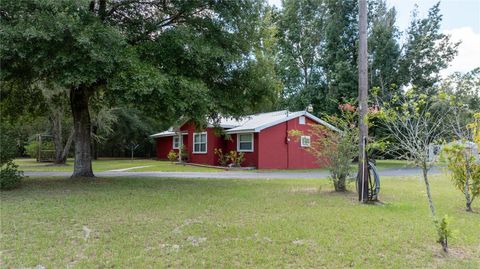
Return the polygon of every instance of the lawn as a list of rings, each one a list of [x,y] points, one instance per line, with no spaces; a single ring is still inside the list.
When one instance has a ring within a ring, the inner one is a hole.
[[[366,268],[480,268],[480,207],[478,202],[473,206],[477,213],[464,213],[462,196],[444,175],[432,176],[432,190],[439,214],[447,214],[452,218],[451,225],[458,231],[451,241],[451,254],[444,256],[435,242],[435,235],[428,209],[423,184],[418,177],[383,179],[381,199],[386,204],[376,206],[359,204],[354,193],[334,194],[328,180],[225,180],[130,178],[108,178],[79,182],[61,178],[28,178],[21,189],[1,193],[1,268],[33,267],[41,265],[51,268],[77,267],[82,268],[114,267],[119,268],[155,268],[159,267],[204,268],[266,268],[343,268],[347,267]]]
[[[128,159],[102,158],[103,159],[94,160],[92,164],[94,172],[98,172],[144,166],[146,167],[133,169],[128,171],[149,171],[172,172],[210,172],[223,171],[225,170],[211,168],[192,166],[179,165],[166,161],[161,161],[149,159],[136,159],[132,160]],[[52,171],[69,172],[73,171],[73,160],[69,159],[66,165],[54,165],[51,163],[39,163],[35,161],[35,159],[23,159],[15,159],[15,163],[19,165],[20,170],[32,172],[43,171]]]

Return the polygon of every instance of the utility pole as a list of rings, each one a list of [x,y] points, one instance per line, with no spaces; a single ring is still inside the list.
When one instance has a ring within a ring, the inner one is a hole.
[[[367,101],[368,97],[368,84],[367,39],[367,5],[366,0],[358,0],[359,8],[359,42],[358,65],[358,70],[359,110],[358,108],[359,118],[359,170],[357,181],[359,201],[364,202],[368,201],[368,161],[366,158],[366,146],[368,134],[368,120],[367,116],[368,110],[368,105]]]

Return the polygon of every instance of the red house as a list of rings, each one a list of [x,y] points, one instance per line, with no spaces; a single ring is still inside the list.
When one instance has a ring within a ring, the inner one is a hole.
[[[287,134],[291,130],[301,130],[304,134],[308,134],[312,124],[320,124],[337,131],[335,127],[305,111],[290,112],[284,110],[247,116],[239,120],[223,117],[217,125],[209,124],[204,131],[196,131],[194,125],[188,121],[175,130],[171,128],[166,131],[152,135],[156,140],[156,154],[158,159],[166,159],[168,154],[172,149],[178,152],[179,147],[183,144],[188,153],[188,162],[209,165],[218,165],[218,157],[214,153],[214,149],[221,149],[225,153],[234,150],[245,153],[245,160],[241,166],[255,167],[259,169],[293,169],[316,168],[321,166],[312,155],[303,148],[310,146],[310,136],[305,135],[298,139],[290,139]]]

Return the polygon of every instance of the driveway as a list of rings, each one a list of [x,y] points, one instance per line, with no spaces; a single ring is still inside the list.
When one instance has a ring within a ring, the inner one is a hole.
[[[98,177],[146,177],[169,178],[203,178],[226,179],[302,179],[327,178],[330,174],[326,171],[296,172],[260,172],[248,171],[240,172],[236,171],[216,172],[139,172],[117,171],[110,171],[106,172],[97,172],[94,174]],[[381,177],[388,176],[420,176],[422,173],[420,168],[397,168],[395,169],[388,169],[380,170],[379,173]],[[27,176],[33,176],[37,177],[42,176],[52,176],[67,177],[71,176],[72,172],[23,172]],[[438,168],[433,168],[430,173],[439,173],[442,171]]]

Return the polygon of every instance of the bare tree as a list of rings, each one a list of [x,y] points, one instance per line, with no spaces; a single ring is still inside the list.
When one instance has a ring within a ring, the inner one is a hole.
[[[383,103],[383,122],[391,137],[395,142],[389,145],[389,151],[394,152],[404,158],[413,162],[416,166],[421,168],[429,205],[435,223],[440,235],[439,225],[433,200],[431,190],[428,174],[436,160],[430,156],[429,152],[431,145],[438,143],[445,137],[450,130],[448,122],[450,120],[452,108],[444,103],[437,95],[433,95],[429,89],[426,94],[419,94],[415,93],[415,89],[410,89],[405,95],[394,98],[396,104]],[[439,242],[445,251],[448,251],[447,238],[445,235]]]

